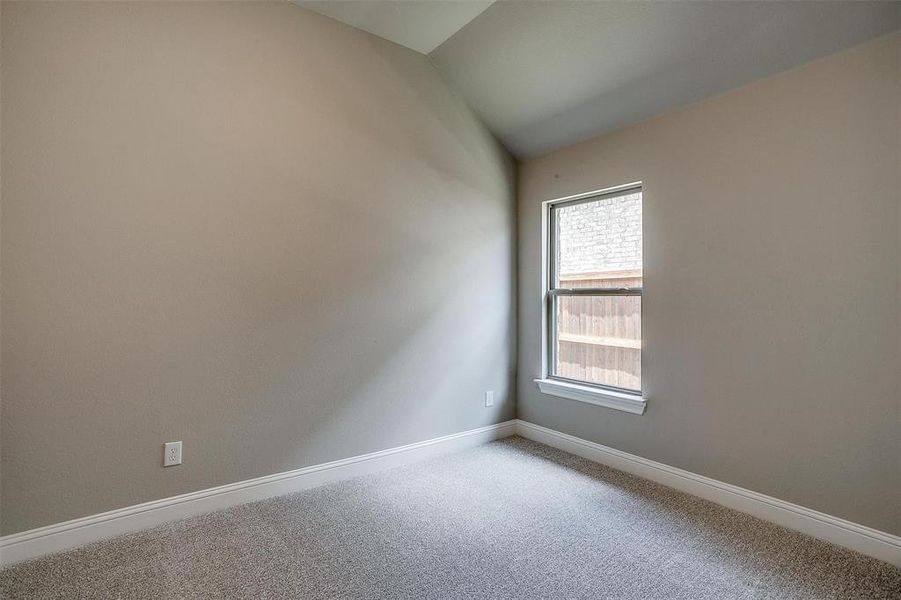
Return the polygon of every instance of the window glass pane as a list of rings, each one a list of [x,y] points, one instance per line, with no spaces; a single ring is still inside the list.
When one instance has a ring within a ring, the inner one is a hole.
[[[558,280],[556,286],[566,288],[589,287],[640,287],[642,264],[642,199],[640,189],[626,194],[554,208],[556,233],[555,272]]]
[[[554,332],[554,349],[553,374],[560,377],[631,390],[641,391],[641,296],[558,296],[555,300],[554,312],[557,326]]]
[[[586,288],[642,288],[642,195],[640,190],[632,190],[621,194],[573,204],[558,206],[552,209],[554,287],[567,289]],[[576,296],[554,295],[552,311],[552,348],[551,375],[569,379],[636,391],[641,390],[641,296]]]

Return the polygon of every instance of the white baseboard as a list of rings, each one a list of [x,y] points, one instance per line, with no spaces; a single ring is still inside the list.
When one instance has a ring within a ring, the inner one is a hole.
[[[399,447],[150,502],[6,536],[0,538],[0,567],[118,535],[154,526],[165,522],[305,489],[422,460],[436,455],[468,448],[515,434],[645,478],[809,535],[859,552],[901,567],[901,537],[890,534],[771,497],[520,420],[506,422]]]
[[[6,536],[0,538],[0,567],[51,553],[73,548],[87,543],[154,526],[165,522],[258,500],[311,488],[328,483],[418,461],[441,454],[473,447],[515,434],[516,420],[501,423],[412,444],[226,485],[145,503]]]
[[[890,563],[901,567],[901,537],[877,530],[775,498],[611,448],[521,420],[516,421],[516,433],[523,437],[662,484],[716,503]]]

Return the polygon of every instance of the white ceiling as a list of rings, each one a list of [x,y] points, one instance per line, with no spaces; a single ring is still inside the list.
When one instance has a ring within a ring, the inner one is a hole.
[[[293,0],[296,4],[427,55],[491,5],[494,0]]]
[[[901,2],[844,1],[840,2],[620,2],[593,0],[510,0],[469,2],[464,0],[324,1],[297,0],[298,4],[429,55],[436,67],[461,93],[499,139],[518,157],[535,156],[705,98],[901,28]]]

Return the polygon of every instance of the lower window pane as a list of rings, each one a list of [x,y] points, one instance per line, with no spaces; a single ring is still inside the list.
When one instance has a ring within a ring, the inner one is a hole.
[[[556,317],[555,345],[553,374],[559,377],[637,391],[641,390],[641,296],[556,296],[554,311]]]

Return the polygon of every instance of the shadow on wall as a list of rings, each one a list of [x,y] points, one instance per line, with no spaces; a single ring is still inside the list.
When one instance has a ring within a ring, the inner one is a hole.
[[[275,346],[266,352],[270,359],[261,363],[260,389],[247,392],[247,398],[267,398],[285,412],[295,405],[301,412],[301,421],[260,419],[259,436],[281,428],[283,434],[259,438],[280,442],[270,452],[282,460],[272,468],[277,471],[333,459],[336,439],[344,445],[343,455],[352,455],[441,435],[512,417],[510,390],[511,364],[507,351],[514,333],[508,298],[496,291],[502,262],[482,260],[487,256],[503,257],[511,241],[501,227],[493,236],[457,228],[453,241],[426,240],[400,224],[391,214],[383,213],[381,222],[376,215],[358,215],[350,221],[378,230],[394,241],[361,265],[360,255],[350,254],[332,264],[343,277],[330,283],[309,281],[314,291],[303,304],[290,302],[271,314],[255,333]],[[499,401],[493,409],[484,408],[484,383],[490,381]],[[347,217],[358,211],[351,200],[340,212]]]
[[[452,95],[425,58],[287,3],[16,3],[4,7],[3,434],[3,534],[195,490],[440,436],[513,417],[514,299],[513,162],[456,96]],[[158,446],[169,440],[184,440],[185,463],[174,469],[160,468]],[[495,408],[484,408],[484,391],[496,392]],[[93,459],[98,443],[106,460]]]

